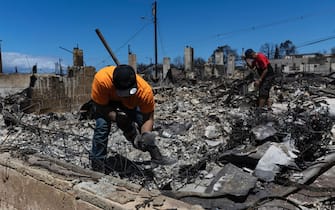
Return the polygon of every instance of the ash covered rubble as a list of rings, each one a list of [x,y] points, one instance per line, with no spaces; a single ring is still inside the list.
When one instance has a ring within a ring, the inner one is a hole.
[[[334,144],[335,126],[335,89],[332,77],[316,75],[304,75],[296,74],[278,78],[272,91],[273,107],[269,110],[255,108],[256,93],[252,91],[246,92],[242,89],[248,85],[245,80],[219,80],[208,82],[200,82],[191,85],[184,83],[166,88],[157,88],[156,97],[155,128],[156,142],[164,154],[179,160],[176,164],[169,166],[151,165],[149,154],[138,151],[124,138],[120,130],[113,125],[109,143],[109,175],[121,178],[128,182],[138,184],[148,189],[157,189],[166,195],[189,203],[201,205],[204,209],[256,209],[276,207],[287,209],[332,209],[335,204],[335,189],[333,185],[335,178],[335,149]],[[89,154],[95,121],[79,119],[81,113],[52,113],[40,115],[22,113],[17,102],[24,98],[24,94],[17,94],[1,98],[1,120],[0,151],[16,151],[23,157],[27,154],[35,153],[62,160],[83,168],[89,168]]]

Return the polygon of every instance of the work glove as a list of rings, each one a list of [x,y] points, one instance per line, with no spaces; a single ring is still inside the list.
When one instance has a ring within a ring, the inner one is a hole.
[[[156,146],[155,143],[155,134],[154,134],[151,132],[143,132],[142,134],[138,134],[135,138],[134,143],[133,142],[134,147],[143,151],[147,151],[150,146]]]
[[[135,139],[134,142],[134,147],[143,151],[144,152],[149,152],[151,157],[151,161],[156,164],[163,165],[169,165],[173,164],[177,162],[177,160],[172,159],[166,156],[163,156],[158,148],[155,143],[155,134],[154,134],[151,132],[143,132],[142,134],[138,134]]]

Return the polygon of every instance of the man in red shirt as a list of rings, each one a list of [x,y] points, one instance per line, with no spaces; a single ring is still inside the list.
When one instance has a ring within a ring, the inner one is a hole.
[[[269,60],[268,59],[264,54],[259,52],[257,53],[251,49],[247,49],[245,53],[245,57],[244,58],[248,67],[254,70],[255,69],[257,70],[259,77],[259,79],[255,81],[255,86],[259,88],[259,96],[258,101],[259,107],[263,107],[266,105],[270,108],[271,104],[269,97],[269,93],[274,81],[274,71]]]
[[[133,68],[128,65],[121,65],[117,66],[108,66],[98,71],[95,75],[92,85],[91,97],[93,105],[94,117],[96,121],[90,157],[92,169],[96,171],[105,172],[105,167],[107,152],[108,137],[110,132],[111,123],[116,122],[117,126],[122,130],[124,135],[128,141],[132,142],[134,147],[143,151],[147,151],[150,153],[152,162],[159,164],[171,164],[174,162],[161,154],[154,141],[155,137],[151,132],[153,128],[154,120],[154,111],[155,105],[153,92],[151,87],[143,78],[136,74]]]

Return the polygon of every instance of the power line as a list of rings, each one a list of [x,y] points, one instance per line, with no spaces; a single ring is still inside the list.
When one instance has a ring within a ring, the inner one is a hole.
[[[335,36],[329,36],[331,37],[322,38],[315,41],[310,41],[305,43],[301,45],[296,47],[297,48],[301,48],[307,46],[313,45],[321,42],[327,41],[333,39],[335,39]]]
[[[161,46],[161,48],[164,56],[165,54],[166,56],[166,53],[163,43],[162,35],[160,29],[159,25],[158,27],[158,33]]]
[[[267,23],[258,25],[245,28],[239,29],[233,31],[217,34],[216,36],[220,37],[221,36],[225,36],[234,34],[242,32],[250,31],[254,31],[259,29],[271,27],[277,25],[288,23],[292,21],[292,22],[294,21],[301,20],[305,18],[304,16],[300,16],[298,17],[285,19],[276,21],[271,23]]]
[[[324,11],[320,12],[311,14],[307,14],[300,16],[280,20],[269,23],[262,24],[254,26],[243,28],[227,32],[217,34],[216,37],[218,37],[230,35],[240,33],[242,32],[253,31],[264,28],[273,27],[271,26],[279,25],[291,22],[303,20],[314,16],[330,14],[325,12],[327,11]],[[334,12],[333,8],[330,12]]]
[[[129,42],[137,36],[144,28],[150,24],[152,23],[148,23],[144,25],[137,31],[123,44],[118,48],[117,48],[115,52],[119,51],[121,49],[126,45],[130,43]]]

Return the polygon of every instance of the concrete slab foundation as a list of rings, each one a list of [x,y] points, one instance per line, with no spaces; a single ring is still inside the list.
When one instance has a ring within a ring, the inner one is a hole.
[[[77,167],[66,163],[61,163],[57,160],[53,161],[47,157],[32,155],[25,155],[5,152],[0,154],[0,210],[81,210],[117,209],[202,209],[201,207],[189,204],[164,196],[158,191],[150,191],[137,185],[127,183],[120,179]]]

